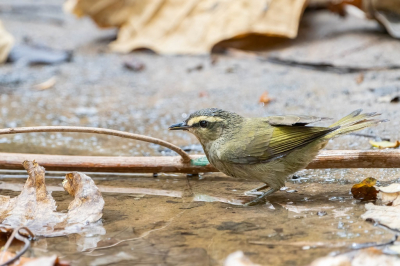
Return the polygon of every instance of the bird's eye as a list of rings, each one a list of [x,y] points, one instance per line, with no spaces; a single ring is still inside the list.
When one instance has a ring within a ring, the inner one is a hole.
[[[201,120],[199,123],[200,127],[205,128],[208,126],[208,122],[204,120]]]

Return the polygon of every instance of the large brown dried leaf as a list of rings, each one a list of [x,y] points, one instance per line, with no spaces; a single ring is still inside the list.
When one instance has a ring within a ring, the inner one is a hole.
[[[68,213],[60,213],[56,212],[56,202],[46,188],[45,181],[45,169],[35,162],[25,161],[23,164],[29,175],[20,195],[14,198],[0,196],[0,222],[11,227],[26,226],[36,235],[43,236],[57,236],[80,232],[93,231],[99,234],[104,234],[105,232],[101,226],[101,222],[97,222],[102,216],[102,210],[104,206],[104,201],[98,189],[91,178],[84,174],[76,172],[67,175],[63,185],[65,190],[74,197],[68,209]]]
[[[293,38],[297,36],[299,22],[307,0],[262,0],[258,1],[238,0],[234,1],[228,0],[150,0],[146,1],[136,0],[68,0],[65,5],[65,9],[79,17],[89,15],[100,27],[120,27],[117,40],[111,44],[111,48],[115,51],[126,53],[139,48],[149,48],[159,53],[168,54],[186,53],[193,54],[201,54],[210,52],[213,46],[221,41],[250,34],[255,34]]]

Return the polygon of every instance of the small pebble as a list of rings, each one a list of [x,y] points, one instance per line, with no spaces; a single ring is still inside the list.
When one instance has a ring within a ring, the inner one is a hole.
[[[327,212],[325,211],[318,211],[317,214],[319,216],[326,216],[327,214]]]

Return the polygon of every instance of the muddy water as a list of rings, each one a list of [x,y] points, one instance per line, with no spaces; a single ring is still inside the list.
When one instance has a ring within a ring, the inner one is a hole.
[[[349,192],[351,185],[345,182],[312,182],[304,172],[301,177],[287,183],[288,189],[276,193],[269,197],[269,203],[247,208],[236,205],[219,202],[202,202],[198,199],[207,199],[211,196],[230,200],[243,198],[243,192],[261,184],[229,178],[218,174],[208,174],[188,179],[183,175],[159,175],[156,179],[150,176],[128,175],[122,176],[92,175],[97,185],[103,190],[112,191],[102,193],[106,203],[102,221],[104,229],[88,235],[71,235],[64,237],[41,239],[37,240],[27,255],[38,256],[55,254],[75,265],[107,265],[113,263],[119,265],[221,265],[228,254],[241,249],[254,262],[263,265],[306,265],[314,259],[332,252],[341,252],[349,250],[356,243],[376,242],[380,243],[388,241],[393,237],[392,233],[376,227],[359,218],[364,211],[364,204],[352,198]],[[19,192],[10,190],[10,185],[24,184],[25,178],[11,179],[10,175],[2,174],[0,188],[9,187],[0,191],[2,195],[16,196]],[[66,210],[72,198],[65,192],[54,191],[53,196],[58,204],[58,211]],[[57,173],[48,174],[47,184],[51,189],[60,185],[62,175]],[[143,188],[131,194],[128,189]],[[165,191],[171,191],[168,197],[153,194],[166,194]]]

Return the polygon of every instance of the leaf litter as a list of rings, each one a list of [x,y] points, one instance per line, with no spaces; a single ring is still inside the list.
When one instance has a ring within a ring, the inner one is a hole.
[[[387,141],[378,141],[378,142],[370,140],[371,141],[369,141],[372,146],[381,149],[394,148],[398,148],[400,145],[400,141],[391,142]]]
[[[105,230],[102,226],[101,218],[104,205],[104,201],[100,192],[90,177],[82,173],[76,172],[68,174],[63,182],[63,189],[75,198],[69,205],[67,213],[56,212],[57,205],[50,192],[48,192],[45,183],[45,169],[34,161],[24,161],[23,166],[27,171],[29,176],[19,196],[12,198],[8,196],[0,196],[0,221],[2,225],[13,227],[26,226],[37,236],[51,237],[60,236],[76,233],[86,233],[95,232],[98,234],[105,234]]]

